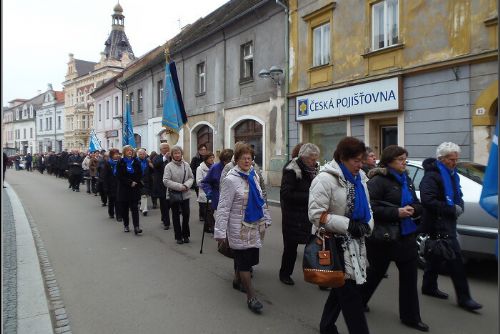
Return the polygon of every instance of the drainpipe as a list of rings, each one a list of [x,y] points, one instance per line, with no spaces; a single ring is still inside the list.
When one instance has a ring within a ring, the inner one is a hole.
[[[285,74],[284,78],[285,84],[284,94],[285,96],[285,109],[286,115],[285,120],[286,118],[285,125],[285,155],[286,161],[290,161],[289,154],[289,145],[290,147],[289,138],[289,103],[288,99],[289,87],[289,10],[288,6],[279,0],[276,0],[276,4],[277,4],[284,8],[285,14],[285,70],[284,68]]]
[[[156,117],[155,112],[156,114],[156,107],[154,101],[154,92],[155,94],[154,85],[154,75],[153,70],[154,64],[153,67],[150,68],[151,76],[151,84],[152,82],[151,91],[151,101],[152,113],[151,118],[152,118]],[[149,144],[149,140],[148,139],[148,143],[150,146],[151,147],[156,147],[158,146],[156,141],[154,141],[155,138],[156,140],[156,135],[154,132],[152,136],[154,143]],[[149,127],[148,129],[148,138],[149,136]],[[153,129],[153,123],[151,126]],[[150,130],[153,132],[153,130],[154,129]]]

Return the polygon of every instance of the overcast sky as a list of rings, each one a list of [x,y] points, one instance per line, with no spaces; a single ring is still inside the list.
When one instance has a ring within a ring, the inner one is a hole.
[[[6,106],[8,101],[18,98],[32,98],[38,94],[38,90],[45,91],[48,83],[52,83],[54,89],[61,90],[67,68],[68,54],[73,53],[77,59],[99,62],[100,52],[104,51],[104,44],[111,30],[111,15],[117,0],[3,0],[2,7],[2,106]],[[215,10],[229,0],[120,0],[125,18],[125,31],[133,49],[135,56],[139,57],[174,36],[180,31],[179,27],[191,23]]]

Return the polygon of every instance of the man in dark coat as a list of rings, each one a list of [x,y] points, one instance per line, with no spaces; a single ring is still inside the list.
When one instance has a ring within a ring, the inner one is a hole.
[[[293,285],[294,281],[291,277],[296,259],[298,244],[306,244],[311,234],[311,224],[308,215],[309,191],[312,181],[318,172],[318,166],[317,162],[320,153],[319,149],[315,144],[307,143],[302,145],[298,153],[298,157],[294,158],[284,167],[281,185],[280,195],[280,199],[282,214],[282,228],[284,248],[279,276],[280,281],[288,285]]]
[[[59,177],[61,178],[65,177],[66,173],[66,172],[68,169],[68,163],[69,155],[67,151],[63,151],[61,154],[58,167],[59,169]]]
[[[69,179],[70,185],[73,191],[80,192],[79,188],[82,176],[83,171],[82,166],[82,162],[83,160],[77,150],[73,150],[71,155],[68,158]]]
[[[6,153],[4,151],[3,154],[3,162],[2,160],[3,168],[3,182],[5,179],[5,173],[7,168],[8,162],[9,164],[9,159]],[[4,186],[3,184],[3,188],[7,188]]]
[[[170,206],[169,202],[166,197],[166,192],[167,190],[163,182],[163,176],[166,165],[171,161],[170,152],[170,146],[166,143],[162,143],[160,146],[160,153],[154,158],[153,163],[153,167],[154,171],[153,175],[152,196],[159,198],[160,203],[161,219],[165,230],[168,230],[170,227]]]
[[[33,158],[31,154],[32,153],[28,153],[26,157],[25,158],[25,165],[26,171],[33,171],[32,168],[32,164]]]
[[[424,210],[422,217],[425,232],[429,233],[430,239],[448,239],[454,254],[454,259],[443,259],[434,257],[427,257],[422,286],[422,293],[431,296],[442,299],[447,299],[448,295],[438,289],[437,281],[439,268],[443,262],[447,265],[456,292],[458,305],[466,310],[473,311],[483,307],[471,298],[470,291],[465,272],[460,246],[457,239],[457,220],[464,210],[463,195],[460,188],[460,179],[456,167],[459,158],[460,146],[450,142],[445,142],[437,147],[437,159],[429,158],[422,162],[425,172],[420,185],[420,191],[421,199]]]
[[[104,171],[105,164],[109,158],[106,154],[101,152],[98,157],[96,187],[96,189],[99,194],[101,199],[101,203],[103,207],[107,205],[107,196],[104,185],[105,180],[104,179],[105,172]],[[114,210],[112,215],[109,216],[114,216]]]

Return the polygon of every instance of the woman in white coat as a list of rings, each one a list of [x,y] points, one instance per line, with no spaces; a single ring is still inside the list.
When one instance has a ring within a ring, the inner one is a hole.
[[[217,212],[214,233],[214,238],[219,242],[223,242],[227,237],[230,247],[234,252],[235,277],[233,283],[234,288],[240,290],[241,284],[247,295],[247,306],[252,311],[258,313],[262,310],[263,306],[256,297],[254,289],[251,283],[251,267],[259,263],[259,249],[261,248],[266,228],[271,224],[271,218],[259,184],[259,178],[252,166],[253,156],[253,151],[249,145],[245,144],[236,148],[234,156],[236,165],[223,180]]]
[[[369,333],[359,286],[366,282],[366,273],[367,263],[365,241],[365,236],[369,235],[374,226],[366,183],[368,179],[362,169],[365,147],[364,143],[353,137],[346,137],[339,142],[334,155],[334,160],[324,166],[325,167],[312,182],[310,190],[308,212],[310,221],[315,225],[314,230],[322,225],[336,241],[343,253],[340,257],[345,271],[345,285],[339,288],[333,288],[324,307],[320,325],[320,333],[338,333],[335,323],[341,310],[350,334],[365,334]]]

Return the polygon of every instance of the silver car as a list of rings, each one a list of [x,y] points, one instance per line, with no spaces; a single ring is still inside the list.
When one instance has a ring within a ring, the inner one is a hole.
[[[485,166],[480,164],[468,162],[461,162],[456,166],[459,173],[465,207],[464,213],[458,219],[457,224],[458,240],[465,258],[475,258],[494,257],[496,250],[496,242],[498,235],[498,224],[497,220],[484,211],[479,204],[485,170]],[[418,197],[420,197],[419,185],[424,173],[421,161],[408,161],[407,166],[408,172],[414,183]],[[423,256],[423,244],[428,236],[424,234],[420,234],[417,238],[417,243],[420,266],[425,263]]]

